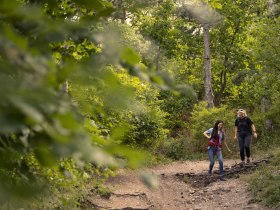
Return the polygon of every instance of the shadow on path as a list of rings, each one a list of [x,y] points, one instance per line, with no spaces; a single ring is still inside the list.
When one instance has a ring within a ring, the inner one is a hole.
[[[211,175],[203,173],[196,174],[194,173],[176,173],[175,176],[179,178],[181,180],[187,183],[192,185],[192,187],[196,187],[196,188],[209,186],[208,185],[213,182],[220,181],[218,173]],[[224,176],[222,176],[226,179],[233,178],[239,178],[239,175],[242,174],[255,170],[258,166],[263,165],[264,165],[270,162],[270,160],[268,159],[264,159],[260,160],[245,164],[236,164],[232,166],[229,168],[225,168],[224,171]]]

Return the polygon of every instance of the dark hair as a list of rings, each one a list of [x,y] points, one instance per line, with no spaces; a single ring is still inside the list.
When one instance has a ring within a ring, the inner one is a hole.
[[[211,139],[216,137],[218,133],[218,125],[219,123],[223,123],[223,121],[221,120],[217,120],[213,127],[213,130],[211,134]]]

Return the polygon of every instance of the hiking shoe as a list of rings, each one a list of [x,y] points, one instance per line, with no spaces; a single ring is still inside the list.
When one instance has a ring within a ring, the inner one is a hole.
[[[219,177],[220,181],[226,181],[226,179],[222,176]]]
[[[249,163],[250,163],[250,158],[247,158],[246,162]]]
[[[242,161],[239,163],[240,167],[244,167],[245,165],[245,161]]]

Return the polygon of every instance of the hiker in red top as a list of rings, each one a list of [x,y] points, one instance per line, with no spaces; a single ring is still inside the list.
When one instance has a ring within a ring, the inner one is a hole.
[[[214,163],[214,156],[216,155],[218,159],[219,163],[219,170],[220,180],[224,180],[223,175],[223,164],[222,149],[222,145],[224,141],[225,143],[225,134],[223,128],[223,121],[221,120],[217,120],[213,127],[205,131],[203,134],[207,139],[208,137],[208,154],[210,163],[209,168],[209,172],[208,172],[211,176]],[[226,146],[229,151],[230,151],[226,143],[225,144]]]

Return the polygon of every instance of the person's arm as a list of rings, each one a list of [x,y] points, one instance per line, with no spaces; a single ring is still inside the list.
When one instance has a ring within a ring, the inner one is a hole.
[[[228,146],[224,138],[224,143],[228,151],[231,153],[231,151]]]
[[[207,132],[210,132],[207,130],[208,131],[204,131],[203,134],[205,137],[209,139],[210,137],[211,139],[211,135]]]
[[[237,126],[235,126],[234,133],[234,139],[237,140],[237,129],[238,131]]]
[[[257,134],[256,129],[254,124],[253,123],[251,127],[252,129],[253,135],[256,139],[257,138]]]
[[[234,125],[235,123],[234,135],[234,139],[237,140],[238,126],[239,122],[238,118],[236,118],[235,122]]]

